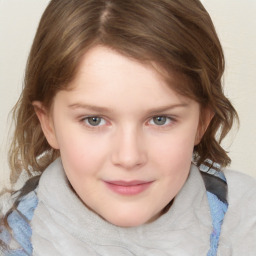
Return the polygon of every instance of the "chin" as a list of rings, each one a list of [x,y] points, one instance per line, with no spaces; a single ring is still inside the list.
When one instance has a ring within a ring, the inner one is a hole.
[[[107,221],[116,226],[123,227],[136,227],[144,224],[149,223],[155,220],[156,218],[154,217],[142,216],[141,215],[132,213],[133,214],[126,215],[128,214],[122,215],[120,215],[116,214],[110,218],[106,218]]]
[[[134,227],[136,227],[144,224],[147,222],[135,220],[128,219],[130,220],[120,220],[110,221],[113,225],[125,228]]]

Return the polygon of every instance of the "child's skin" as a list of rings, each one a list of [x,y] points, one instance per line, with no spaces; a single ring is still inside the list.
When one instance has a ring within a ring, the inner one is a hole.
[[[137,226],[151,221],[160,216],[163,209],[176,195],[184,184],[189,173],[193,148],[200,140],[211,118],[210,110],[205,111],[204,123],[200,122],[200,107],[197,102],[179,95],[167,85],[156,70],[151,66],[137,62],[121,55],[103,46],[96,46],[84,55],[77,74],[74,80],[70,85],[71,90],[58,92],[54,99],[52,107],[49,113],[40,102],[33,102],[45,135],[51,147],[60,150],[63,165],[67,176],[74,189],[85,205],[111,223],[120,226]],[[133,182],[129,185],[121,182]]]

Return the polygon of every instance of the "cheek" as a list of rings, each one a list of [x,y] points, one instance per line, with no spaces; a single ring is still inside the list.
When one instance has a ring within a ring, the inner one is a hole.
[[[58,140],[60,148],[60,152],[61,156],[66,172],[72,172],[72,175],[82,176],[87,175],[94,173],[99,169],[100,169],[104,162],[107,157],[106,141],[98,136],[93,135],[89,135],[79,131],[79,129],[66,129],[66,131],[61,130],[58,134]]]
[[[180,170],[188,170],[190,167],[193,152],[194,144],[194,140],[195,132],[187,132],[185,133],[177,133],[167,136],[161,140],[152,142],[152,146],[150,148],[155,149],[151,151],[151,158],[154,159],[155,163],[161,166],[166,172],[170,172]]]

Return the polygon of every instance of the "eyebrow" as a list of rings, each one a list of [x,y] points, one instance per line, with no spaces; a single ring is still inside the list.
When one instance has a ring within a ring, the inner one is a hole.
[[[96,112],[105,113],[113,113],[114,111],[114,109],[107,108],[105,107],[92,105],[88,104],[80,103],[76,103],[68,105],[69,108],[74,109],[83,109]],[[161,106],[147,110],[147,113],[152,115],[155,114],[167,111],[178,108],[184,108],[188,107],[189,104],[185,103],[181,103],[179,104],[175,104],[171,105]]]
[[[67,106],[70,108],[73,109],[84,109],[97,112],[112,112],[112,110],[105,107],[98,106],[85,104],[81,103],[77,103],[73,104]]]

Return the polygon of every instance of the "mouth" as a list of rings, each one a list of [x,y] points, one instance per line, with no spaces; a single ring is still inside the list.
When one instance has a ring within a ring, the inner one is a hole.
[[[104,181],[107,187],[112,191],[118,194],[130,196],[132,195],[136,195],[141,193],[150,187],[153,182],[154,181],[142,181],[138,180],[130,181],[124,181],[121,180],[117,181]]]

